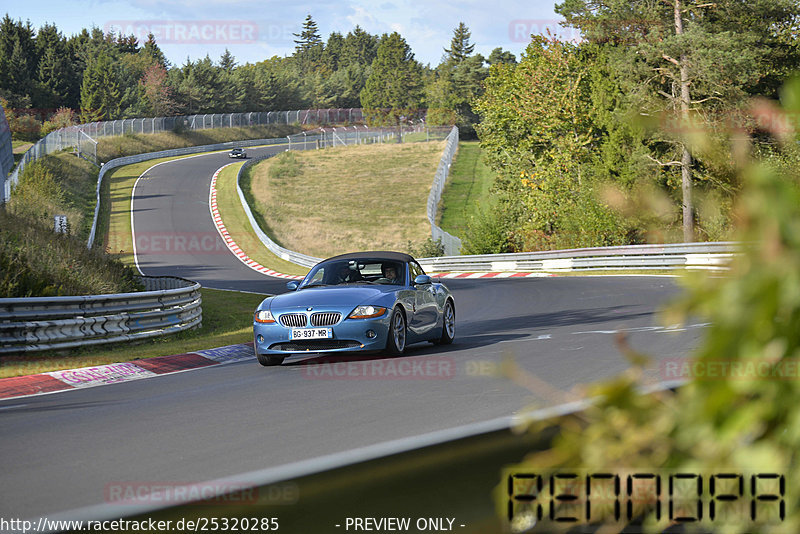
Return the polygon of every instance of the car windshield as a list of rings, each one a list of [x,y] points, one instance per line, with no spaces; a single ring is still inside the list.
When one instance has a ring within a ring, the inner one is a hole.
[[[375,259],[354,259],[319,263],[311,270],[301,283],[299,288],[319,286],[334,286],[352,284],[372,284],[405,285],[405,265],[399,261]]]

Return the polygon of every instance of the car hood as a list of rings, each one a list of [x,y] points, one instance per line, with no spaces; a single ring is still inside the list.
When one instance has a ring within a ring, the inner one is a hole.
[[[349,307],[367,303],[375,303],[383,297],[398,290],[402,286],[370,286],[349,285],[345,286],[313,287],[279,295],[273,298],[270,305],[270,310],[274,312],[284,310],[312,307]]]

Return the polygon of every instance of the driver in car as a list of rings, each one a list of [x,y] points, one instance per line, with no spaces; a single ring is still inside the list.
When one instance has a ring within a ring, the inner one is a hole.
[[[400,282],[397,271],[397,268],[393,265],[384,265],[383,272],[384,278],[388,280],[392,284],[399,284]]]

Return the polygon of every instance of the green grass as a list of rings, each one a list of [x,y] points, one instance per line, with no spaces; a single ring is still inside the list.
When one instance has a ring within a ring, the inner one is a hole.
[[[95,204],[96,181],[98,172],[96,167],[69,152],[63,151],[43,157],[31,164],[27,165],[12,193],[8,206],[9,211],[36,219],[46,226],[53,225],[53,215],[66,215],[71,234],[83,239],[87,238],[91,227]]]
[[[495,176],[486,164],[478,141],[463,141],[459,143],[457,155],[451,168],[448,180],[444,190],[439,208],[439,226],[446,231],[454,235],[461,237],[465,236],[469,220],[482,210],[486,210],[490,205],[490,198],[489,191]]]
[[[323,150],[281,154],[258,164],[251,170],[250,191],[255,201],[250,208],[260,213],[265,223],[264,231],[285,248],[322,258],[353,250],[407,250],[409,241],[417,245],[430,237],[430,227],[426,215],[426,204],[432,181],[444,147],[444,142],[426,143],[391,143],[341,147]]]
[[[13,156],[14,164],[15,165],[21,160],[27,150],[33,146],[33,143],[26,141],[16,140],[12,140],[12,152]]]
[[[202,130],[187,130],[179,133],[173,132],[165,132],[153,134],[127,134],[118,136],[99,138],[97,148],[97,156],[99,161],[106,162],[112,159],[129,155],[179,148],[251,139],[281,138],[287,135],[300,132],[300,127],[289,125],[262,126],[227,128],[221,128]]]
[[[47,352],[16,357],[0,357],[0,378],[40,373],[57,370],[108,364],[158,356],[177,354],[236,344],[252,342],[252,317],[255,309],[265,295],[216,290],[203,288],[202,293],[203,322],[200,328],[176,334],[133,343],[127,342],[116,344],[54,353]]]
[[[220,173],[217,179],[217,196],[218,208],[224,224],[230,235],[239,246],[250,258],[264,266],[284,274],[305,275],[308,269],[282,259],[270,252],[260,241],[251,226],[240,201],[236,188],[236,182],[238,171],[245,162],[240,162],[229,166]],[[244,180],[248,179],[249,172],[245,172]]]

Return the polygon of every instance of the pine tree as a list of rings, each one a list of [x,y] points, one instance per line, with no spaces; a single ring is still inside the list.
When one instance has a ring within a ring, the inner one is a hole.
[[[231,52],[226,48],[224,54],[220,58],[220,66],[225,72],[229,73],[233,71],[237,64],[235,58]]]
[[[343,52],[345,44],[345,40],[341,33],[337,32],[332,32],[329,36],[327,42],[324,47],[323,58],[323,64],[333,73],[343,66]]]
[[[490,65],[501,64],[510,64],[512,65],[517,63],[516,58],[513,53],[508,51],[504,51],[501,47],[496,47],[498,48],[494,48],[487,59],[487,63]]]
[[[146,42],[139,52],[140,53],[150,58],[155,63],[165,68],[168,68],[168,63],[164,54],[158,46],[155,37],[152,33],[149,33]]]
[[[301,54],[306,52],[313,48],[323,44],[317,25],[310,14],[308,14],[303,24],[303,30],[298,34],[292,34],[299,39],[294,40],[296,47],[296,52]]]
[[[407,119],[418,113],[422,102],[422,69],[407,43],[396,31],[391,34],[382,36],[377,52],[377,56],[372,65],[372,71],[360,96],[362,107],[366,108],[369,121],[374,124],[390,124],[399,126],[403,119]]]
[[[34,36],[34,31],[29,22],[24,24],[20,21],[15,22],[6,14],[0,25],[0,80],[0,89],[4,90],[12,107],[30,107],[34,90],[38,64],[38,58]]]
[[[302,74],[306,74],[315,70],[320,66],[324,45],[316,23],[310,14],[306,18],[301,33],[292,35],[299,38],[294,41],[296,45],[294,57],[299,67]]]
[[[365,31],[358,24],[352,31],[347,34],[344,41],[344,47],[342,53],[342,59],[344,63],[349,65],[356,64],[367,66],[371,65],[377,54],[377,50],[379,42],[378,36],[372,35]]]
[[[11,55],[8,62],[7,83],[7,89],[14,94],[25,97],[30,97],[33,88],[32,79],[28,71],[28,63],[19,40],[15,40]]]
[[[454,31],[454,35],[451,41],[450,48],[444,50],[446,54],[447,63],[458,64],[464,61],[473,53],[475,45],[469,43],[471,33],[465,23],[461,22]]]
[[[112,120],[116,118],[119,112],[120,92],[116,79],[111,58],[105,54],[101,54],[89,63],[84,73],[81,88],[81,122],[91,122],[101,120]]]
[[[58,51],[66,47],[54,46],[46,48],[39,62],[38,79],[42,94],[41,107],[50,108],[57,108],[70,105],[70,92],[71,88],[70,81],[75,74],[72,68],[72,63],[65,53]]]

